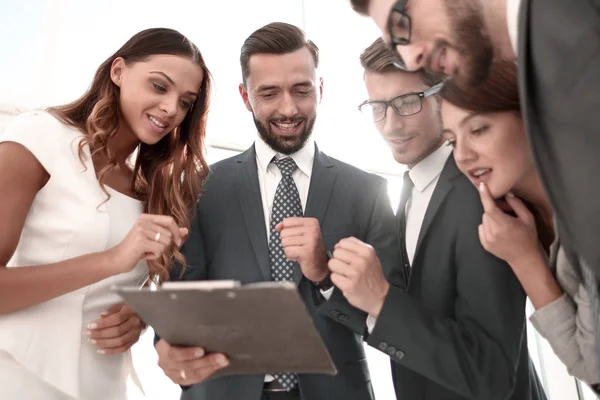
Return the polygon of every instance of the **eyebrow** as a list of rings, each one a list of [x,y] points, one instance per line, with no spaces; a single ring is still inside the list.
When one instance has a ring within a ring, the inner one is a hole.
[[[481,113],[477,112],[471,112],[470,114],[466,116],[461,120],[459,124],[460,126],[464,126],[468,121],[477,116],[481,115]]]
[[[170,77],[165,73],[161,71],[150,71],[150,74],[157,74],[163,76],[171,85],[176,86],[176,84],[172,78]],[[195,92],[191,91],[187,91],[186,94],[192,95],[192,96],[196,97],[199,95]]]
[[[274,85],[262,85],[257,88],[257,92],[261,92],[271,90],[279,89],[281,87]],[[302,87],[314,87],[313,83],[309,81],[304,81],[306,82],[300,82],[293,85],[292,86],[293,88]]]

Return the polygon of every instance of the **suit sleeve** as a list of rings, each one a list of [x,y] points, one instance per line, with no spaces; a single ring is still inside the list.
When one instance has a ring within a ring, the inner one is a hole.
[[[397,244],[396,227],[394,216],[389,200],[386,181],[378,178],[375,190],[377,194],[372,208],[366,235],[363,241],[374,247],[382,264],[385,273],[394,266],[399,265],[399,256]],[[330,298],[319,306],[318,312],[344,325],[357,334],[362,335],[366,334],[366,313],[350,305],[340,290],[335,288]],[[398,284],[403,287],[404,280],[402,271]]]
[[[458,212],[455,218],[445,218],[444,224],[455,221],[453,249],[455,253],[453,262],[456,273],[456,283],[453,319],[434,313],[419,301],[409,296],[403,288],[392,286],[368,342],[372,346],[386,352],[398,364],[420,374],[468,399],[503,400],[510,397],[514,387],[521,344],[525,339],[525,294],[509,266],[483,249],[478,239],[478,226],[481,220],[482,210],[478,196],[467,187],[453,189],[469,192],[455,199],[450,209]],[[452,229],[446,225],[436,229]],[[429,247],[427,251],[436,251]]]
[[[598,366],[595,321],[590,295],[574,268],[567,259],[562,248],[559,248],[557,258],[557,280],[565,292],[561,297],[537,310],[531,315],[530,320],[536,329],[549,343],[555,353],[567,368],[568,373],[589,384],[596,384],[600,382],[600,372]]]

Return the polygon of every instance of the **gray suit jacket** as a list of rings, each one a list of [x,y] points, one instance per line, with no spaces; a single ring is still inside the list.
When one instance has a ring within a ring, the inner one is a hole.
[[[600,0],[522,0],[519,27],[519,77],[523,118],[525,122],[535,161],[556,215],[560,236],[568,255],[582,257],[600,278],[600,247],[597,242],[600,235],[600,186],[595,175],[600,169],[600,77]]]
[[[392,286],[368,341],[370,345],[390,355],[397,398],[415,400],[507,400],[533,400],[546,399],[529,358],[527,344],[525,312],[525,294],[509,266],[483,249],[479,241],[478,230],[483,211],[477,190],[457,168],[453,156],[449,156],[427,208],[417,243],[408,289],[404,290],[391,279]]]
[[[183,280],[234,279],[246,283],[271,280],[266,233],[257,172],[255,149],[252,147],[245,152],[214,165],[197,206],[197,214],[188,240],[183,249],[188,265],[183,276]],[[377,251],[383,265],[392,266],[398,264],[399,256],[393,212],[389,202],[385,180],[333,159],[316,149],[305,215],[319,220],[326,249],[331,250],[340,239],[352,236],[371,244]],[[338,370],[337,376],[319,375],[299,375],[299,387],[303,399],[372,400],[373,393],[362,341],[366,318],[365,313],[349,305],[340,291],[335,289],[331,298],[327,302],[297,268],[294,277],[307,308],[329,351]],[[215,379],[184,389],[182,400],[257,400],[261,397],[264,375],[238,376]],[[178,271],[174,270],[173,277],[177,277]]]

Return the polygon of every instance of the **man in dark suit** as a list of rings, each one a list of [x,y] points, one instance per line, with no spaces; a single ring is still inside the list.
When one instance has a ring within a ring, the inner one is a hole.
[[[600,171],[600,158],[597,154],[600,144],[600,95],[600,30],[600,2],[596,0],[503,0],[495,1],[473,0],[432,0],[413,2],[405,0],[351,0],[352,7],[359,13],[370,16],[381,30],[384,40],[392,46],[397,66],[410,71],[422,69],[452,77],[463,84],[475,85],[486,79],[492,60],[518,59],[522,114],[535,162],[556,216],[558,234],[572,265],[577,266],[587,287],[597,319],[596,332],[600,343],[600,248],[597,244],[600,233],[600,184],[588,178],[588,171]]]
[[[600,248],[597,244],[600,233],[600,185],[587,179],[587,172],[600,170],[600,157],[596,156],[600,145],[600,113],[600,73],[600,2],[596,0],[503,0],[495,1],[473,0],[432,0],[413,2],[405,0],[351,0],[352,7],[360,13],[371,17],[381,30],[384,39],[398,53],[397,66],[410,71],[422,69],[452,77],[462,84],[475,85],[486,79],[492,60],[518,59],[522,112],[534,158],[557,219],[561,240],[573,262],[581,265],[585,279],[589,268],[600,278]],[[591,292],[596,296],[597,284],[590,279]]]
[[[353,236],[373,245],[384,265],[395,265],[399,258],[393,216],[384,179],[367,173],[329,157],[319,149],[310,138],[322,92],[322,81],[317,77],[318,49],[298,27],[282,23],[272,23],[254,32],[244,43],[240,57],[243,80],[239,91],[247,108],[251,112],[260,138],[244,153],[214,164],[199,201],[189,239],[184,246],[187,265],[182,280],[233,279],[244,283],[285,279],[295,281],[299,292],[338,369],[337,376],[310,374],[236,376],[205,380],[217,367],[215,358],[223,355],[202,356],[202,349],[175,348],[161,339],[156,344],[160,365],[174,382],[184,386],[182,399],[197,400],[321,399],[358,400],[374,399],[362,341],[366,317],[364,312],[350,305],[339,290],[330,281],[326,254],[342,237]],[[291,216],[279,206],[286,200],[294,212]],[[277,255],[283,249],[286,258]]]
[[[399,267],[407,270],[409,284],[406,290],[392,278],[386,283],[377,255],[371,247],[354,238],[344,239],[338,243],[329,264],[333,273],[331,279],[352,304],[368,313],[369,344],[390,356],[397,399],[426,400],[504,399],[525,400],[546,398],[528,356],[526,335],[525,294],[509,266],[483,249],[478,236],[478,226],[481,222],[482,208],[478,192],[456,166],[451,147],[444,144],[440,113],[440,100],[436,92],[440,87],[433,78],[425,74],[400,71],[395,67],[387,45],[379,39],[361,54],[369,100],[361,104],[361,111],[372,117],[398,162],[408,166],[397,216],[403,263]]]

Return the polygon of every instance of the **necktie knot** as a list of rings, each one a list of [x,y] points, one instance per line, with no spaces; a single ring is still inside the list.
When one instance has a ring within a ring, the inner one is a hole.
[[[297,169],[297,165],[294,160],[290,157],[283,157],[285,158],[278,159],[274,158],[272,162],[278,167],[284,177],[290,177],[295,170]]]

